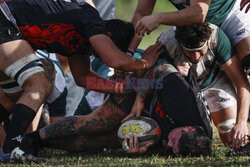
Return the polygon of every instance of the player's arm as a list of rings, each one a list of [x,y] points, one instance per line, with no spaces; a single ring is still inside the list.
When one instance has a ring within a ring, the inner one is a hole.
[[[158,43],[149,47],[145,52],[143,55],[141,60],[136,59],[125,53],[124,53],[118,49],[110,39],[106,35],[102,34],[98,34],[90,37],[89,40],[93,48],[104,62],[109,66],[123,71],[136,71],[151,67],[157,60],[162,51],[161,46],[163,45],[160,43]]]
[[[88,55],[83,55],[85,56],[80,55],[76,55],[69,58],[69,63],[72,74],[77,85],[88,89],[93,90],[100,92],[111,93],[115,93],[115,84],[116,84],[113,80],[105,79],[100,76],[91,70],[90,65],[90,60]]]
[[[231,132],[233,141],[233,147],[235,148],[239,147],[242,142],[242,140],[248,133],[247,122],[249,106],[249,89],[247,81],[245,77],[244,76],[242,68],[241,68],[239,60],[238,61],[237,56],[233,56],[234,52],[235,51],[231,51],[231,45],[229,40],[225,34],[222,30],[219,30],[218,35],[218,40],[217,45],[214,50],[215,55],[217,55],[217,59],[220,64],[222,64],[222,67],[227,76],[229,77],[234,84],[236,88],[237,98],[237,112],[236,123],[234,127]]]
[[[156,1],[157,0],[138,0],[138,4],[137,5],[136,10],[132,19],[132,22],[135,26],[139,20],[144,16],[152,14]]]
[[[242,69],[241,71],[240,63],[236,56],[233,57],[233,58],[228,61],[222,66],[224,71],[226,74],[232,81],[236,87],[237,93],[237,112],[236,123],[233,129],[232,128],[233,146],[234,148],[238,148],[241,144],[241,142],[237,142],[245,138],[248,134],[247,121],[249,109],[249,100],[250,102],[249,94],[249,90],[246,78],[245,78]]]
[[[156,1],[157,0],[138,0],[138,2],[137,7],[135,11],[131,22],[133,23],[135,27],[142,18],[143,16],[150,15],[152,14]],[[142,36],[141,36],[136,33],[135,34],[131,42],[130,43],[129,49],[133,51],[135,51],[139,45],[142,39]]]
[[[141,78],[150,80],[154,79],[155,83],[155,87],[154,88],[138,89],[136,99],[130,113],[127,117],[122,120],[122,122],[124,122],[129,119],[133,117],[139,117],[144,107],[144,99],[154,93],[155,89],[162,89],[164,85],[163,86],[163,81],[165,77],[166,77],[171,73],[176,73],[178,72],[176,68],[172,65],[168,63],[164,60],[163,59],[159,59],[154,67],[150,68],[144,75],[144,76],[138,78]]]
[[[146,16],[145,16],[139,21],[141,22],[137,24],[135,29],[137,34],[142,35],[146,32],[149,34],[152,31],[157,28],[160,24],[180,26],[189,25],[202,22],[205,20],[209,7],[211,0],[191,0],[190,3],[189,7],[186,8],[178,11],[158,13]]]

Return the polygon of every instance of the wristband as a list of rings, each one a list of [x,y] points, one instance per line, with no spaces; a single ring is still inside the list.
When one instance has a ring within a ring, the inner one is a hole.
[[[146,69],[148,68],[148,63],[145,59],[141,59],[141,60],[143,64],[143,68]]]
[[[121,83],[117,82],[115,86],[115,93],[118,94],[123,94],[123,83]]]
[[[134,55],[134,52],[130,49],[128,49],[126,53],[132,56]]]

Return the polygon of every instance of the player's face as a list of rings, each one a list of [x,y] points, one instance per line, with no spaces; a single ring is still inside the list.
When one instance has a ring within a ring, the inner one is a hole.
[[[182,127],[176,128],[171,131],[168,136],[168,147],[172,148],[172,151],[176,156],[179,152],[179,141],[181,137],[183,132],[191,131],[195,131],[195,128],[191,126],[185,126],[187,127]]]
[[[202,59],[202,55],[203,56],[207,53],[208,47],[207,43],[206,46],[204,46],[201,50],[191,51],[185,50],[183,47],[183,51],[188,58],[189,58],[192,63],[197,63]]]

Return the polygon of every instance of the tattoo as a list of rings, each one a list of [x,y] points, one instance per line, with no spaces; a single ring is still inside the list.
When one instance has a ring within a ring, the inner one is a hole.
[[[111,99],[107,99],[102,106],[89,115],[83,116],[72,116],[59,120],[44,128],[40,130],[40,135],[43,140],[55,139],[59,138],[76,136],[85,135],[99,135],[104,133],[111,132],[119,126],[121,121],[126,115],[126,114],[113,104],[110,100]],[[126,100],[124,97],[122,98]]]
[[[161,78],[162,82],[164,78],[171,73],[178,72],[176,68],[172,65],[168,63],[167,62],[167,61],[163,59],[159,59],[157,62],[157,64],[148,70],[145,74],[143,78],[148,78],[146,79],[153,78],[156,80],[159,80],[159,83]],[[145,99],[148,96],[152,94],[153,94],[155,89],[140,89],[139,91],[139,95],[143,98]],[[157,85],[154,87],[157,88]],[[157,81],[156,83],[158,83]]]
[[[159,62],[158,60],[155,70],[155,76],[158,78],[164,79],[165,77],[171,73],[178,72],[176,68],[171,64],[167,63],[168,62],[162,59],[161,58]]]
[[[79,134],[82,135],[88,134],[92,135],[97,134],[102,134],[106,133],[111,132],[119,126],[122,119],[126,116],[124,112],[122,111],[111,102],[109,98],[108,98],[102,106],[101,108],[97,109],[99,111],[96,111],[96,115],[93,119],[89,120],[85,120],[85,121],[79,129]]]
[[[77,121],[77,116],[69,116],[71,117],[66,117],[62,119],[57,121],[50,125],[40,130],[40,135],[41,139],[45,140],[52,139],[60,138],[61,137],[72,136],[76,135],[76,132],[75,125]]]

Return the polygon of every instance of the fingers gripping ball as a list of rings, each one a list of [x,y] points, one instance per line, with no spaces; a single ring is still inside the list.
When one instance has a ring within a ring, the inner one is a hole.
[[[156,121],[150,118],[146,117],[139,117],[137,118],[133,118],[123,123],[119,128],[117,133],[120,141],[122,144],[122,141],[127,137],[128,139],[131,135],[139,137],[138,138],[138,140],[139,144],[143,144],[145,142],[153,141],[153,144],[156,144],[159,140],[161,135],[161,131],[160,127]]]

